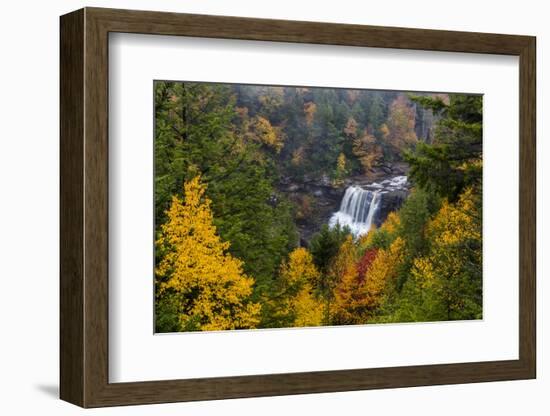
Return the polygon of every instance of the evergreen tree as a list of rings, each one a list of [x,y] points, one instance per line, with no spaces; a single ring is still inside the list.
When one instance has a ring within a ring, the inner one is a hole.
[[[400,92],[172,82],[155,82],[155,168],[156,282],[155,323],[157,332],[173,331],[354,324],[373,322],[406,322],[457,319],[475,319],[482,316],[481,237],[482,105],[481,96],[430,94],[414,97]],[[389,162],[404,160],[410,164],[409,178],[415,187],[399,210],[389,214],[381,226],[354,240],[348,228],[323,226],[308,244],[305,237],[299,241],[310,249],[298,246],[296,224],[302,227],[313,217],[325,215],[321,195],[305,192],[316,186],[342,187],[353,175],[378,176]],[[185,198],[178,197],[185,186]]]
[[[267,148],[279,151],[282,145],[280,138],[267,119],[255,118],[253,127],[245,131],[236,127],[239,115],[231,86],[220,84],[157,82],[155,86],[156,100],[155,157],[155,220],[157,228],[166,221],[166,213],[173,195],[177,194],[183,183],[197,175],[201,175],[202,181],[208,184],[207,194],[212,203],[215,225],[224,241],[231,241],[230,253],[243,260],[245,273],[254,277],[254,297],[259,298],[263,292],[269,288],[282,260],[293,247],[297,239],[295,227],[292,221],[292,208],[284,196],[276,191],[273,184],[277,174],[272,156],[263,150]]]
[[[481,192],[482,166],[482,96],[451,94],[449,104],[445,103],[440,97],[413,97],[413,100],[437,113],[440,117],[432,144],[418,143],[415,151],[406,152],[405,157],[411,166],[410,175],[419,185],[455,202],[466,187],[474,187],[479,194]]]
[[[336,255],[340,247],[350,233],[349,227],[342,227],[338,224],[332,228],[325,224],[321,228],[320,232],[314,235],[310,243],[310,251],[313,257],[313,260],[316,266],[322,273],[326,273],[332,260]]]

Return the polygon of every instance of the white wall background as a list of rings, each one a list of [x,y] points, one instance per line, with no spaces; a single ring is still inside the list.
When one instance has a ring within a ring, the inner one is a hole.
[[[550,227],[541,214],[550,209],[549,191],[543,189],[550,171],[542,165],[550,162],[550,147],[544,140],[543,121],[546,103],[550,102],[550,78],[545,77],[550,68],[544,65],[550,54],[550,34],[544,2],[535,0],[511,1],[481,1],[463,0],[455,4],[429,0],[360,2],[355,0],[270,1],[234,0],[156,0],[84,1],[54,0],[46,2],[22,0],[16,2],[3,2],[0,8],[0,140],[0,186],[3,198],[0,207],[0,256],[1,261],[0,316],[2,341],[0,345],[0,409],[2,414],[45,414],[66,415],[81,414],[81,409],[58,400],[58,178],[59,170],[58,123],[59,53],[58,16],[83,6],[96,6],[303,20],[536,35],[538,39],[538,256],[539,376],[537,380],[328,394],[118,408],[86,411],[90,414],[115,415],[208,415],[352,414],[467,415],[497,414],[501,416],[521,414],[546,415],[549,409],[550,363],[544,355],[549,333],[542,330],[549,312],[543,303],[550,298],[544,279],[550,263],[542,256],[550,235]]]

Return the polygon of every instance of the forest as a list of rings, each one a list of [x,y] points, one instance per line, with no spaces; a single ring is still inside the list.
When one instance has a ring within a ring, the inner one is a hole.
[[[482,319],[482,95],[187,82],[154,81],[155,130],[154,135],[155,270],[155,332],[177,332],[463,320]]]

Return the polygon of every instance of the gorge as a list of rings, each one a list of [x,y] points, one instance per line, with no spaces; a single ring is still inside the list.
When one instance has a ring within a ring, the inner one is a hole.
[[[292,201],[297,208],[296,223],[301,246],[308,246],[313,235],[319,231],[324,224],[334,227],[338,223],[342,226],[348,226],[353,234],[358,237],[366,233],[373,226],[379,227],[383,223],[390,212],[398,210],[409,194],[411,185],[407,178],[408,167],[402,164],[390,164],[387,172],[380,170],[373,176],[369,177],[362,175],[349,178],[339,187],[333,187],[329,181],[313,180],[301,182],[291,181],[280,185],[279,189]]]
[[[390,211],[395,210],[405,197],[401,194],[408,192],[408,186],[407,176],[397,176],[378,182],[373,182],[365,186],[351,185],[346,190],[338,211],[333,214],[329,221],[329,227],[334,227],[338,224],[343,227],[349,227],[354,236],[358,237],[367,233],[373,225],[378,225],[384,221]],[[383,206],[391,208],[380,212],[382,206],[382,202],[386,199],[395,200],[397,192],[398,202],[394,201],[391,205],[386,204]]]

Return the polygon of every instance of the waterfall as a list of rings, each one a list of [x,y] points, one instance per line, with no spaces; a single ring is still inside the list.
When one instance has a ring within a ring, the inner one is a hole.
[[[340,206],[339,211],[333,214],[329,221],[329,227],[334,227],[337,223],[341,226],[348,226],[355,237],[368,233],[370,229],[380,204],[381,194],[380,190],[366,190],[356,186],[349,186],[346,190]]]

